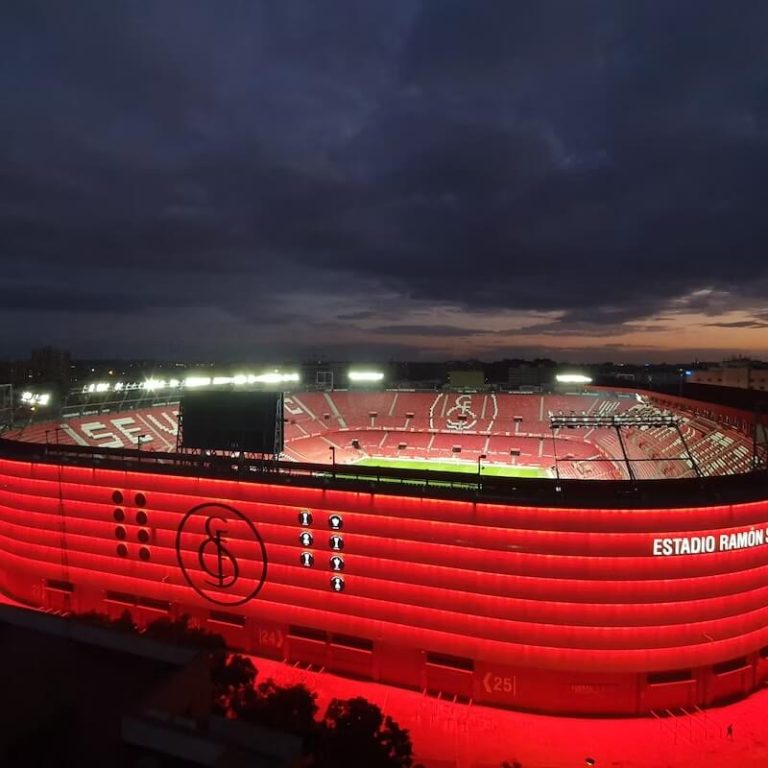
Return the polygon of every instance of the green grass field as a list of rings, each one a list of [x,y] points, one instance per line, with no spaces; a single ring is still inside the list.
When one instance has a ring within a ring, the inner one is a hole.
[[[478,470],[477,462],[461,461],[429,461],[413,459],[378,458],[367,458],[356,462],[354,466],[364,466],[409,469],[424,471],[437,471],[458,472],[476,475]],[[486,476],[545,478],[549,476],[546,470],[534,467],[506,466],[483,464],[481,468],[481,475]]]

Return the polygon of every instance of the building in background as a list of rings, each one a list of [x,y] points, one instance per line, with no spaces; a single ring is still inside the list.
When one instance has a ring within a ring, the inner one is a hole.
[[[485,374],[482,369],[458,370],[449,370],[448,377],[448,381],[449,387],[459,389],[467,389],[478,390],[484,388],[486,381]]]
[[[695,384],[704,384],[742,389],[768,391],[768,365],[764,362],[741,358],[724,361],[721,365],[701,370],[694,370],[688,378],[688,381]]]
[[[511,389],[538,391],[551,385],[554,381],[557,365],[554,361],[545,359],[538,359],[531,361],[516,361],[508,367],[508,384]]]

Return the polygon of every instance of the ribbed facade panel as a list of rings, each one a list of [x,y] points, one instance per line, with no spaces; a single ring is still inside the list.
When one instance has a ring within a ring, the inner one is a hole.
[[[278,657],[309,662],[386,681],[432,688],[439,685],[484,702],[552,711],[639,712],[665,705],[703,704],[753,689],[768,673],[768,500],[685,508],[607,509],[532,507],[284,485],[262,481],[236,481],[0,459],[0,586],[9,594],[38,608],[80,611],[162,608],[219,627],[233,644]],[[331,579],[343,578],[343,592],[331,589]]]

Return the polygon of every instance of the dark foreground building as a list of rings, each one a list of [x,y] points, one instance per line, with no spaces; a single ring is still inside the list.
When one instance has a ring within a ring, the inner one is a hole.
[[[212,716],[210,672],[207,653],[170,646],[153,640],[52,615],[0,605],[0,724],[0,763],[4,768],[96,766],[174,768],[197,766],[275,768],[298,765],[301,754],[300,738]]]

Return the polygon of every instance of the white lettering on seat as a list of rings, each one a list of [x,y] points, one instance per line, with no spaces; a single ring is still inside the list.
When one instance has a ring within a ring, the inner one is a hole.
[[[106,429],[106,425],[101,422],[90,422],[82,424],[80,428],[85,435],[99,447],[117,448],[124,447],[124,444],[117,435],[111,432],[98,432]]]

